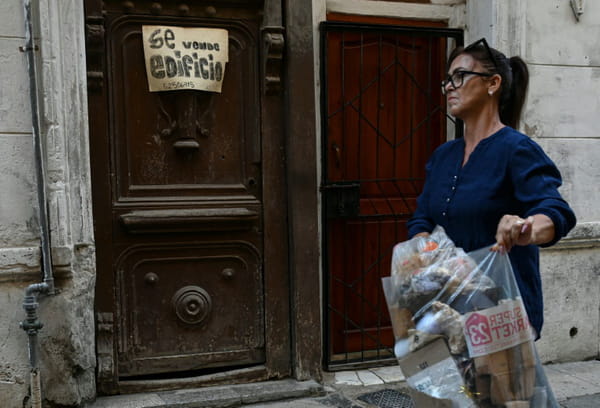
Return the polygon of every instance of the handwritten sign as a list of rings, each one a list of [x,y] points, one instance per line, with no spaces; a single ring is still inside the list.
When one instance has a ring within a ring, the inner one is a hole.
[[[533,339],[533,333],[522,300],[518,298],[516,299],[504,302],[497,306],[475,312],[469,313],[464,316],[464,332],[469,352],[471,358],[489,354],[510,348]]]
[[[225,72],[225,67],[228,60],[228,31],[223,29],[174,27],[166,26],[142,26],[144,52],[149,88],[150,92],[190,89],[220,93]]]

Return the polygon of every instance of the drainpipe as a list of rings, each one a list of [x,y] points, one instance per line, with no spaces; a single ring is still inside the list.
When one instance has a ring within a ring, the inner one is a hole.
[[[28,336],[28,345],[30,369],[31,405],[32,408],[41,408],[42,395],[41,394],[41,383],[40,379],[37,355],[37,333],[44,326],[38,319],[37,309],[39,305],[37,301],[38,295],[49,292],[49,287],[47,283],[36,283],[28,286],[25,292],[25,298],[23,303],[23,307],[26,312],[26,319],[20,324],[22,329],[26,331]]]
[[[40,132],[37,77],[36,73],[35,52],[38,48],[34,46],[31,6],[31,0],[23,0],[26,45],[19,50],[26,52],[29,78],[32,127],[39,216],[41,253],[41,264],[43,275],[43,282],[29,285],[26,289],[23,304],[26,314],[26,318],[21,324],[22,329],[26,331],[28,338],[28,345],[30,369],[31,391],[31,408],[42,408],[41,384],[39,372],[37,353],[37,333],[44,326],[38,319],[38,295],[53,295],[55,291],[51,257],[50,238],[47,203],[45,167],[43,148]]]

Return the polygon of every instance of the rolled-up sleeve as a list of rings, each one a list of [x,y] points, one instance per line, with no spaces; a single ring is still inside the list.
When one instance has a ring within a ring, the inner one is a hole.
[[[530,139],[525,139],[517,147],[512,156],[509,169],[514,187],[515,197],[523,206],[523,217],[539,214],[543,214],[549,217],[554,224],[555,232],[553,240],[540,246],[545,247],[553,245],[568,233],[576,225],[576,217],[573,211],[561,195],[558,190],[562,183],[561,175],[558,169],[537,143]]]

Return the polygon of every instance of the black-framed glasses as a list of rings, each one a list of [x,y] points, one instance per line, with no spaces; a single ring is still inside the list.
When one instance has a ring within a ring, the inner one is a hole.
[[[493,73],[488,73],[471,71],[463,70],[459,70],[447,76],[447,78],[441,82],[442,95],[447,94],[446,87],[449,83],[455,90],[459,88],[463,85],[464,81],[464,77],[467,75],[475,75],[483,77],[490,77],[494,75]]]
[[[495,68],[495,71],[498,71],[498,64],[485,38],[481,38],[464,48],[464,52],[468,52],[480,46],[480,44],[484,46],[483,47],[486,51]]]
[[[490,77],[494,75],[494,73],[486,73],[462,70],[460,70],[449,75],[441,84],[442,90],[442,94],[446,95],[446,85],[451,84],[454,89],[458,89],[463,85],[465,75],[476,75],[484,77]],[[494,72],[498,72],[498,64],[485,38],[481,38],[464,48],[464,52],[468,53],[480,47],[483,47],[492,62],[494,66]]]

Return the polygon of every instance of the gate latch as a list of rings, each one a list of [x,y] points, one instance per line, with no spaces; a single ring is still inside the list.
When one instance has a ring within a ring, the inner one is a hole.
[[[348,182],[346,183],[339,183],[323,185],[321,188],[323,194],[324,204],[326,207],[326,213],[328,218],[358,217],[360,211],[360,183]]]

